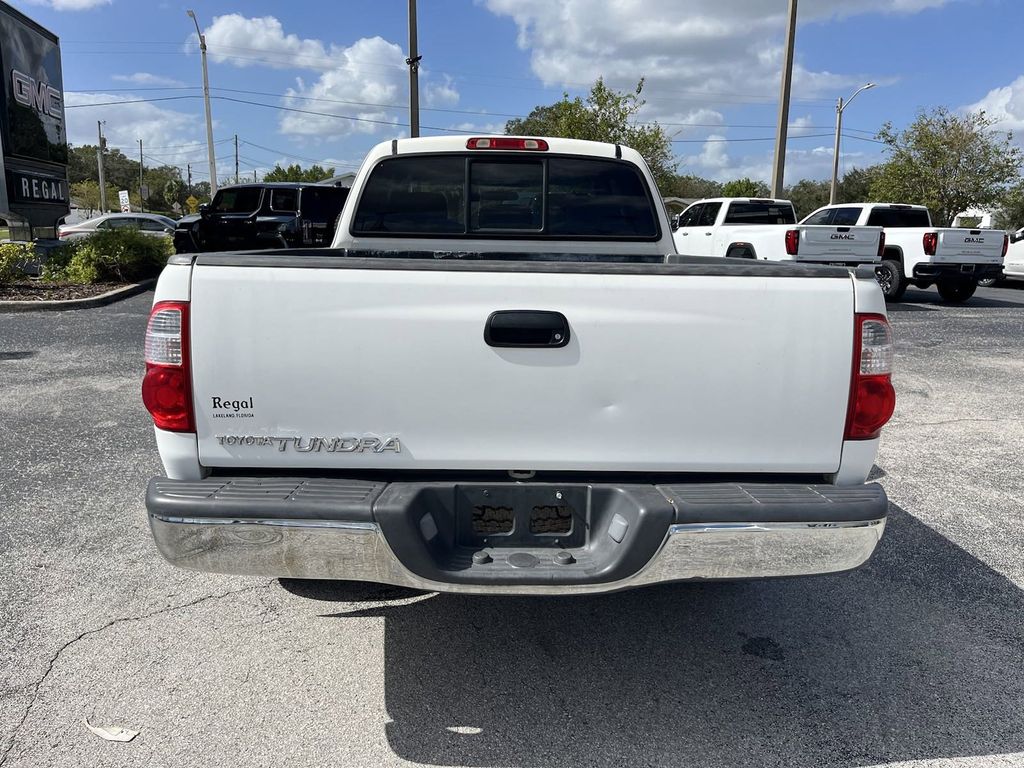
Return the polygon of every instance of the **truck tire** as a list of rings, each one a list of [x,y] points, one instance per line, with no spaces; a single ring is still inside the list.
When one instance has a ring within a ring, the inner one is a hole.
[[[937,284],[937,289],[940,296],[944,301],[952,303],[961,303],[966,301],[973,296],[977,288],[977,282],[972,280],[940,280]]]
[[[986,278],[982,278],[977,281],[979,287],[992,287],[999,283],[1001,279],[994,277],[988,277]]]
[[[899,301],[903,296],[907,287],[907,282],[903,274],[902,266],[899,262],[887,259],[882,261],[875,269],[877,280],[881,288],[886,301]]]

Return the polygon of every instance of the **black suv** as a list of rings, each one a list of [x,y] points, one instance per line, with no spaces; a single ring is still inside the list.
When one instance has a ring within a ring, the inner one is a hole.
[[[331,244],[338,219],[350,189],[344,187],[305,183],[261,183],[220,188],[210,204],[201,206],[199,214],[187,216],[179,220],[174,235],[175,250],[179,253],[300,247],[326,247]]]

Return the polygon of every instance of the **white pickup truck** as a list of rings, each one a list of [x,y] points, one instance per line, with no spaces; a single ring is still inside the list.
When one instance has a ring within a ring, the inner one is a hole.
[[[716,198],[697,201],[682,212],[674,223],[674,241],[677,251],[682,254],[825,264],[853,267],[880,262],[885,240],[881,228],[839,225],[816,226],[796,225],[796,213],[791,202],[786,200],[742,198]]]
[[[922,289],[935,284],[941,297],[948,302],[964,302],[973,295],[981,278],[1000,277],[1008,243],[1006,232],[995,230],[932,227],[929,210],[925,206],[884,203],[849,203],[823,207],[806,218],[803,223],[820,225],[841,223],[852,226],[882,226],[885,231],[885,246],[883,259],[876,270],[878,281],[887,300],[900,300],[911,283]]]
[[[884,530],[888,503],[881,487],[866,481],[895,401],[891,380],[892,342],[883,299],[874,278],[838,268],[678,256],[653,178],[639,154],[627,147],[573,140],[511,137],[433,137],[388,141],[369,152],[354,181],[332,248],[174,255],[160,278],[146,334],[143,400],[152,417],[166,476],[151,480],[145,502],[159,552],[177,566],[207,571],[282,577],[360,580],[442,591],[515,594],[606,592],[661,582],[805,575],[851,570],[868,560]]]

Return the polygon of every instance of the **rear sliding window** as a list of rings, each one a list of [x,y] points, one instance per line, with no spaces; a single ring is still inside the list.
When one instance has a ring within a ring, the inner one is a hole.
[[[384,160],[373,170],[359,202],[352,226],[352,234],[436,236],[453,235],[538,238],[655,239],[659,236],[653,204],[642,176],[633,165],[607,160],[555,157],[446,156],[441,157],[413,156]]]
[[[893,228],[926,228],[931,226],[927,210],[915,209],[883,208],[874,208],[870,213],[867,224],[871,226],[877,226]]]
[[[724,222],[726,224],[796,224],[795,212],[791,204],[780,204],[768,201],[751,201],[749,202],[733,202],[729,205]]]
[[[222,190],[217,193],[211,207],[212,211],[227,213],[250,213],[259,209],[263,189],[259,187],[241,187]]]

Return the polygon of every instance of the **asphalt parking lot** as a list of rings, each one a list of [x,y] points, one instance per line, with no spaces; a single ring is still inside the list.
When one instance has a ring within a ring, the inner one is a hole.
[[[934,291],[912,291],[890,312],[897,336],[897,413],[884,435],[876,472],[892,500],[889,529],[873,562],[855,574],[775,582],[667,586],[603,597],[560,599],[477,598],[422,594],[374,585],[293,583],[189,573],[164,564],[151,543],[142,500],[147,479],[161,472],[148,418],[139,401],[140,349],[150,294],[97,310],[0,316],[0,766],[375,766],[420,764],[446,766],[715,766],[1024,765],[1024,301],[1024,290],[995,288],[959,308],[940,304]],[[141,732],[128,744],[105,742],[85,729],[84,718],[96,725],[121,725]]]

